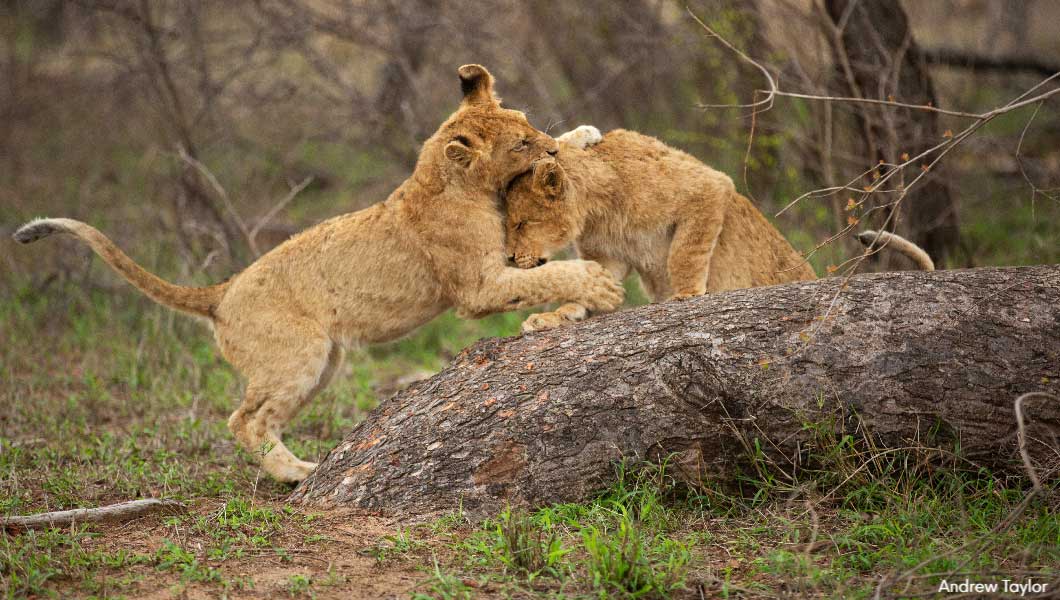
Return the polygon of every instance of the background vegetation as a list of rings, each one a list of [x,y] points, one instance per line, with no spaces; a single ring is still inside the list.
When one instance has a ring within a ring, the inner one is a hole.
[[[537,127],[558,133],[583,123],[648,132],[728,172],[768,216],[807,191],[855,180],[876,163],[862,137],[864,113],[854,105],[785,98],[755,117],[754,143],[748,152],[750,109],[703,109],[700,104],[748,103],[765,84],[757,72],[699,29],[680,4],[668,0],[629,2],[364,2],[4,0],[0,5],[0,329],[0,513],[22,514],[160,495],[184,500],[189,514],[147,519],[122,527],[0,534],[0,595],[25,596],[263,595],[377,597],[388,591],[437,597],[867,596],[885,578],[885,596],[933,589],[940,577],[1057,576],[1060,529],[1054,495],[1027,502],[1021,485],[916,454],[879,457],[857,439],[822,439],[818,452],[835,468],[794,483],[763,470],[736,491],[678,484],[663,466],[623,468],[616,486],[587,505],[549,507],[530,515],[510,511],[485,524],[469,524],[458,509],[436,522],[411,526],[362,515],[317,515],[284,505],[287,489],[263,476],[224,428],[242,385],[201,325],[149,303],[73,242],[57,239],[32,248],[16,248],[6,235],[32,216],[68,216],[94,223],[151,270],[181,283],[207,283],[227,277],[290,234],[329,216],[379,202],[409,173],[421,142],[457,104],[456,66],[477,61],[493,70],[505,103],[526,110]],[[960,234],[941,262],[948,267],[1050,263],[1059,260],[1060,113],[1055,102],[1002,115],[951,154],[930,179],[946,188]],[[902,4],[939,107],[978,112],[1003,104],[1043,79],[1060,59],[1056,2],[940,1]],[[290,430],[290,444],[299,456],[320,458],[369,410],[405,383],[435,371],[458,351],[482,336],[515,334],[522,315],[509,314],[468,323],[447,314],[405,340],[351,352],[343,372]],[[773,71],[787,90],[847,96],[829,13],[840,1],[691,2],[694,13]],[[774,221],[797,248],[809,252],[846,226],[849,191],[805,198]],[[845,236],[809,257],[820,275],[857,252]],[[910,195],[898,227],[916,230],[916,198]],[[961,119],[942,116],[937,128],[957,130]]]

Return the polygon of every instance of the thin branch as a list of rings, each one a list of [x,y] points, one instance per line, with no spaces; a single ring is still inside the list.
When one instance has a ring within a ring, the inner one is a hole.
[[[182,146],[178,146],[178,154],[183,161],[194,168],[208,181],[215,192],[221,199],[225,205],[226,209],[236,223],[247,242],[251,250],[256,256],[260,256],[260,252],[255,243],[245,222],[236,210],[227,192],[214,175],[204,164],[189,154],[187,150]]]
[[[36,529],[58,527],[67,527],[77,523],[124,522],[155,513],[184,513],[186,509],[184,505],[174,500],[149,498],[94,508],[87,508],[44,513],[26,516],[0,517],[0,529]]]
[[[1022,404],[1025,399],[1038,397],[1050,399],[1060,403],[1060,398],[1054,395],[1043,392],[1031,392],[1023,394],[1016,399],[1014,403],[1014,409],[1017,425],[1017,437],[1021,458],[1028,476],[1032,483],[1035,491],[1041,491],[1043,488],[1039,477],[1032,463],[1027,447],[1026,430],[1023,411]]]
[[[298,194],[311,184],[314,178],[310,175],[291,188],[288,194],[272,207],[258,222],[249,232],[249,239],[254,242],[253,246],[256,247],[256,238],[262,229],[275,218],[277,214],[283,210]]]
[[[1039,102],[1021,131],[1015,152],[1015,159],[1020,173],[1023,178],[1031,189],[1031,210],[1032,218],[1034,217],[1036,201],[1039,194],[1055,201],[1060,199],[1055,193],[1056,188],[1050,189],[1045,189],[1038,187],[1030,177],[1025,168],[1022,152],[1023,143],[1027,132],[1038,113],[1043,103]]]
[[[765,105],[766,109],[772,108],[775,96],[834,102],[863,103],[912,109],[971,119],[982,119],[992,115],[1003,113],[1025,105],[1043,100],[1060,92],[1059,87],[1029,99],[1022,99],[1030,92],[1060,76],[1060,71],[1054,73],[1013,101],[1003,106],[984,113],[977,113],[944,109],[930,105],[906,103],[895,101],[856,97],[829,96],[788,92],[779,89],[774,78],[765,67],[728,41],[706,24],[688,8],[688,13],[707,33],[760,71],[766,79],[768,90],[757,90],[766,93],[766,98],[747,104],[698,104],[699,108],[705,109],[716,108],[753,108]]]
[[[778,92],[778,87],[773,77],[765,67],[721,36],[708,26],[692,11],[690,7],[685,8],[692,18],[713,37],[761,72],[766,79],[769,86],[766,97],[759,101],[741,105],[725,104],[717,105],[701,104],[699,108],[753,108],[761,106],[765,106],[767,110],[773,106],[774,97]]]

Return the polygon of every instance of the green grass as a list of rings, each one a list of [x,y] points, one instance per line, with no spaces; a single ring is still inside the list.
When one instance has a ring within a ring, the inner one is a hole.
[[[587,583],[599,591],[599,597],[638,598],[668,598],[674,590],[684,589],[684,578],[691,558],[687,545],[664,535],[643,531],[641,526],[625,514],[621,514],[613,531],[600,530],[592,526],[583,529],[582,538],[587,557],[585,568],[587,572]]]
[[[926,591],[948,575],[1030,574],[1042,582],[1060,577],[1060,504],[1054,491],[1026,503],[1027,490],[1017,482],[1006,483],[985,473],[944,466],[917,452],[897,453],[855,477],[835,468],[840,454],[853,466],[865,450],[862,444],[844,438],[808,457],[822,469],[793,487],[750,478],[738,494],[707,485],[690,486],[671,478],[664,466],[617,467],[616,484],[589,503],[548,506],[528,514],[507,509],[464,537],[457,536],[447,545],[457,551],[448,573],[495,582],[520,593],[599,598],[668,598],[702,589],[707,596],[754,593],[772,595],[789,593],[834,598],[871,598],[880,578],[903,576],[896,585],[912,580],[914,589]]]
[[[416,592],[412,595],[412,600],[471,600],[474,596],[473,589],[457,577],[442,570],[436,560],[431,577],[420,586],[421,590]]]

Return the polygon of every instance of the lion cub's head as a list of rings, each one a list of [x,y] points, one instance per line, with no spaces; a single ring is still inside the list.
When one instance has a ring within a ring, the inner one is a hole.
[[[550,157],[536,162],[531,172],[519,177],[513,182],[506,195],[507,214],[506,223],[506,237],[507,253],[520,268],[530,268],[544,264],[553,253],[569,245],[579,235],[579,227],[569,198],[571,190],[566,174],[556,160]]]
[[[493,192],[503,189],[516,176],[527,171],[535,160],[556,152],[557,144],[554,139],[531,126],[523,112],[502,107],[493,90],[493,76],[481,65],[463,65],[458,71],[464,96],[459,108],[424,145],[420,160],[421,166],[441,168],[439,175],[447,181],[454,181]]]

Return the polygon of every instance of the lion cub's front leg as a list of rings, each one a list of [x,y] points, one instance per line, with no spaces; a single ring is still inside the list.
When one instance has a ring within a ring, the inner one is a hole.
[[[577,303],[591,310],[611,311],[620,306],[625,295],[621,282],[613,277],[610,272],[597,263],[583,260],[552,261],[542,266],[527,270],[509,267],[500,268],[495,274],[485,277],[475,289],[458,290],[458,315],[465,317],[478,317],[497,312],[503,312],[556,302]]]
[[[584,306],[574,303],[570,303],[560,306],[557,310],[530,315],[523,323],[520,330],[524,333],[546,330],[581,321],[589,316],[589,310]],[[605,268],[619,282],[623,281],[630,271],[630,267],[623,262],[604,256],[583,253],[586,259],[597,262]]]

